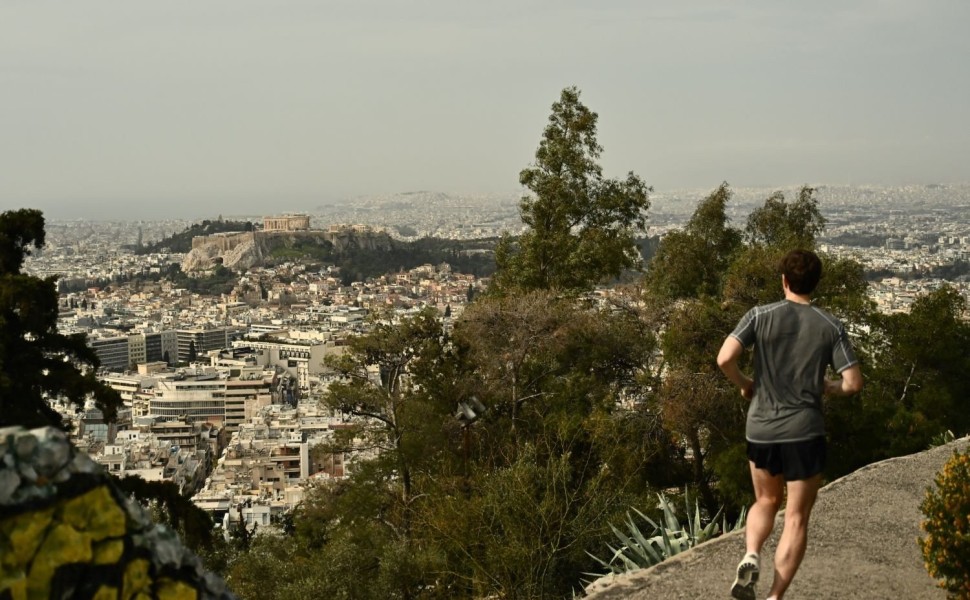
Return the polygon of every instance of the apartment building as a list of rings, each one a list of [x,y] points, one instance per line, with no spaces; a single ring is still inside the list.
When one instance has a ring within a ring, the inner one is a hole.
[[[119,393],[122,399],[127,405],[131,405],[137,396],[141,394],[149,393],[154,384],[154,379],[141,375],[130,375],[114,374],[101,377],[100,380]]]
[[[328,439],[331,433],[315,405],[303,405],[311,414],[281,405],[274,405],[261,410],[258,416],[233,433],[225,451],[201,492],[192,499],[195,504],[226,524],[237,522],[269,524],[269,517],[291,510],[302,501],[307,479],[322,470],[311,458],[310,448]],[[306,418],[310,420],[311,429],[304,428]]]
[[[131,411],[125,408],[119,409],[115,420],[111,422],[105,420],[102,411],[89,404],[80,415],[78,420],[77,439],[79,443],[83,440],[85,444],[96,443],[113,443],[118,431],[128,426],[131,422]]]
[[[144,340],[145,352],[144,360],[136,362],[155,362],[164,361],[171,365],[175,364],[178,356],[178,336],[176,330],[161,330],[157,331],[144,331],[136,334]]]
[[[219,379],[217,374],[213,374],[179,380],[160,380],[156,382],[155,394],[149,401],[149,414],[165,420],[185,420],[191,422],[206,422],[220,424],[225,422],[225,381]]]
[[[113,336],[87,337],[87,343],[97,356],[103,369],[114,372],[123,372],[129,369],[132,364],[129,349],[129,335],[115,335]]]
[[[128,361],[126,369],[133,365],[146,362],[146,339],[142,334],[128,334]]]
[[[224,378],[218,371],[193,376],[178,375],[170,379],[161,379],[156,382],[154,394],[149,400],[148,413],[163,420],[182,420],[192,423],[210,423],[222,425],[229,431],[237,429],[239,425],[253,417],[260,407],[272,404],[275,372],[258,369],[247,369],[237,377]]]
[[[161,330],[157,331],[143,331],[127,334],[110,334],[89,333],[87,340],[88,345],[100,359],[102,369],[114,372],[125,372],[142,363],[165,361],[167,356],[169,364],[174,364],[178,357],[180,348],[178,335],[175,330]],[[197,351],[201,345],[206,345],[206,349],[211,349],[225,343],[226,338],[218,335],[211,336],[201,335],[186,339],[197,341]],[[189,342],[185,342],[185,351],[187,356]],[[225,327],[220,334],[225,337]]]
[[[260,408],[272,405],[272,390],[276,375],[271,372],[266,373],[251,371],[248,375],[244,372],[239,378],[231,379],[226,381],[225,399],[225,419],[224,423],[227,431],[236,431],[241,424],[249,421],[256,416]]]
[[[327,372],[325,358],[329,355],[344,352],[347,348],[337,345],[331,336],[322,336],[312,339],[298,337],[300,332],[278,332],[278,336],[273,336],[258,340],[242,340],[232,342],[232,350],[237,354],[251,353],[259,365],[278,367],[284,370],[295,379],[300,390],[305,392],[309,390],[311,376],[318,376]]]
[[[196,357],[202,356],[209,351],[227,348],[230,344],[230,329],[226,327],[205,327],[201,328],[177,329],[177,361],[181,363],[189,362],[193,349]]]

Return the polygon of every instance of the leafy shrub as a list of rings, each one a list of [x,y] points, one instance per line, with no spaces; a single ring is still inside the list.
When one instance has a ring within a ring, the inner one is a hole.
[[[925,498],[920,507],[926,518],[921,525],[927,537],[918,539],[926,567],[931,576],[942,580],[939,585],[947,590],[949,599],[970,600],[970,447],[962,453],[955,452],[935,478],[936,489],[928,488]]]

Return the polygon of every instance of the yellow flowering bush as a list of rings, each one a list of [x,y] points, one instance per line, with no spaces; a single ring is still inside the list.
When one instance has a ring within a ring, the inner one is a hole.
[[[920,507],[925,517],[921,527],[926,535],[919,540],[926,567],[931,576],[941,580],[940,587],[946,589],[951,600],[970,600],[970,447],[962,453],[956,451],[935,478],[936,489],[929,488]]]

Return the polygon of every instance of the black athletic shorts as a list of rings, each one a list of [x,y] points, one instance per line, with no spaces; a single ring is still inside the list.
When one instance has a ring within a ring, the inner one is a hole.
[[[757,468],[767,470],[772,476],[783,475],[786,481],[791,481],[808,479],[822,472],[826,463],[826,437],[818,437],[804,441],[781,443],[763,443],[747,442],[747,455]]]

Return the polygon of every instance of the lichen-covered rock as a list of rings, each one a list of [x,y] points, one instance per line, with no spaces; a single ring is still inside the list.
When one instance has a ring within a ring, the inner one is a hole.
[[[57,575],[59,568],[66,565],[90,563],[92,558],[91,544],[89,539],[82,533],[65,523],[61,523],[53,526],[45,535],[38,551],[31,559],[28,574],[28,592],[31,597],[45,598],[50,596],[51,585]],[[30,518],[28,513],[20,518]]]
[[[120,561],[124,553],[125,546],[123,538],[114,540],[109,540],[97,543],[93,547],[93,556],[92,563],[99,565],[108,565],[116,563]]]
[[[150,593],[151,583],[151,578],[149,574],[150,563],[146,560],[133,560],[128,564],[123,577],[123,597],[128,598],[134,597],[143,593],[147,594]]]
[[[233,600],[221,578],[204,570],[200,560],[183,546],[176,535],[165,526],[153,524],[143,509],[119,491],[99,465],[69,444],[63,433],[50,427],[28,431],[15,428],[0,429],[0,600],[91,598],[100,599]]]
[[[123,506],[119,505],[106,486],[99,486],[80,496],[71,499],[65,502],[59,512],[60,520],[85,533],[92,541],[99,542],[108,538],[117,538],[125,535],[126,525],[126,516]]]
[[[19,515],[0,521],[0,540],[6,540],[5,550],[0,556],[0,566],[4,573],[11,572],[26,572],[30,558],[34,556],[44,538],[44,533],[52,523],[54,508],[49,508]]]

